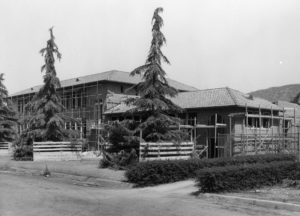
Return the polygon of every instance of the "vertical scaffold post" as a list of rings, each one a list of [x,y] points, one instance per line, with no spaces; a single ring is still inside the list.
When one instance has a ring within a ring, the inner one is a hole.
[[[214,157],[217,156],[217,113],[215,113],[215,117],[214,128]]]
[[[296,131],[297,133],[296,128],[296,111],[294,107],[294,111],[293,115],[294,113],[293,124],[292,131],[294,139],[294,146],[298,144],[296,144],[296,138],[297,140],[296,135]]]
[[[245,111],[246,111],[245,115],[246,115],[245,125],[244,129],[245,127],[244,133],[245,131],[246,143],[246,150],[244,149],[245,152],[243,153],[247,153],[248,149],[249,149],[248,146],[248,107],[246,102],[245,107]]]
[[[97,101],[96,105],[95,109],[96,107],[96,125],[95,123],[96,127],[96,133],[97,145],[99,145],[99,127],[100,129],[99,124],[99,109],[100,105],[99,100],[99,83],[97,80],[97,84],[96,89],[97,89],[96,96],[96,101]]]
[[[232,131],[231,127],[232,123],[232,118],[233,117],[229,116],[229,157],[232,157],[233,153],[232,142]]]
[[[271,140],[271,145],[272,145],[271,149],[275,149],[274,146],[274,140],[273,142],[274,137],[272,136],[274,136],[273,127],[273,122],[274,124],[273,119],[273,107],[271,107],[271,137],[272,135]]]
[[[283,121],[282,126],[283,124],[282,131],[282,138],[283,144],[282,142],[282,147],[285,148],[285,110],[283,107]]]
[[[261,146],[262,144],[262,136],[261,131],[262,125],[261,112],[261,108],[259,105],[259,145],[258,146]],[[257,154],[258,150],[258,148],[256,144],[255,149],[255,154]]]
[[[196,149],[196,145],[197,139],[196,141],[197,137],[197,127],[196,129],[197,121],[197,117],[195,117],[194,120],[194,128],[193,126],[194,134],[194,140],[193,138],[194,143],[193,145],[194,147],[194,151]]]

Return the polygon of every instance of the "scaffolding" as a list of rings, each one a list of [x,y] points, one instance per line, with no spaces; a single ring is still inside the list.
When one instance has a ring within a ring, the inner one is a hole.
[[[58,89],[58,94],[60,95],[61,101],[65,109],[64,114],[71,118],[77,120],[74,122],[65,122],[65,129],[71,129],[79,131],[79,138],[88,140],[87,144],[87,148],[90,150],[98,149],[101,141],[101,131],[103,119],[103,114],[105,103],[105,98],[107,94],[106,89],[103,84],[98,81],[91,83],[84,83],[79,85],[75,85],[62,87]],[[30,93],[11,97],[11,99],[14,103],[18,111],[23,118],[25,114],[25,107],[27,103],[31,101],[35,93]],[[20,125],[18,129],[20,133],[26,128],[26,125]]]

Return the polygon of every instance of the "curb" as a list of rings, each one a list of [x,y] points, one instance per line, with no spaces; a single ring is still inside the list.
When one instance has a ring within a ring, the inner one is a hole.
[[[214,194],[210,194],[206,193],[198,196],[198,198],[202,197],[209,198],[213,198],[223,202],[228,202],[236,204],[242,203],[245,204],[258,206],[268,208],[286,210],[291,211],[300,212],[300,205],[292,203],[284,202],[269,200],[258,199],[242,197],[226,195]]]

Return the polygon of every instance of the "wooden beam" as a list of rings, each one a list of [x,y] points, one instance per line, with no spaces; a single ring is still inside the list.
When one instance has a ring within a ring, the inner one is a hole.
[[[215,147],[214,152],[214,158],[216,155],[216,151],[217,151],[216,147],[217,143],[217,113],[215,113],[215,118],[214,133],[214,149]]]
[[[229,116],[229,157],[232,157],[232,148],[233,150],[232,145],[232,129],[231,131],[232,123],[232,118],[233,117]]]

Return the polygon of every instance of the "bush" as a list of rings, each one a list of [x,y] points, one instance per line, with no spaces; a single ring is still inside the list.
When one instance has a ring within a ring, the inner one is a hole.
[[[270,186],[282,182],[283,179],[290,178],[294,178],[295,173],[300,167],[298,163],[290,161],[280,161],[278,162],[274,162],[262,164],[261,163],[242,165],[234,165],[223,167],[217,167],[205,168],[197,171],[197,182],[201,192],[218,192],[240,190],[245,190],[254,188],[258,188],[262,186]]]
[[[13,146],[14,150],[13,152],[13,156],[15,160],[33,160],[33,140],[29,138],[20,137],[14,142]]]
[[[103,159],[100,160],[99,164],[99,168],[107,168],[109,167],[117,169],[124,169],[133,165],[137,163],[138,162],[138,158],[135,149],[132,149],[130,153],[124,152],[126,151],[121,151],[118,153],[112,153],[112,154],[105,152],[103,152]]]
[[[124,120],[121,122],[113,122],[112,124],[108,125],[106,129],[110,132],[109,133],[108,140],[111,144],[107,151],[111,153],[119,153],[120,151],[124,151],[128,153],[133,149],[137,152],[139,152],[139,137],[135,130],[139,123],[131,120]]]
[[[141,162],[130,168],[126,171],[126,176],[129,182],[135,183],[139,186],[157,185],[158,184],[173,182],[183,180],[190,178],[194,178],[196,175],[196,171],[203,168],[208,167],[223,166],[244,164],[263,163],[267,163],[277,161],[295,161],[295,157],[291,155],[277,154],[279,155],[265,155],[243,156],[228,158],[206,159],[199,159],[179,160],[153,161]]]

